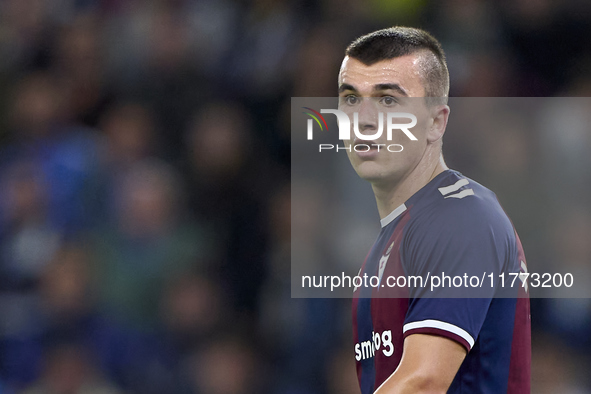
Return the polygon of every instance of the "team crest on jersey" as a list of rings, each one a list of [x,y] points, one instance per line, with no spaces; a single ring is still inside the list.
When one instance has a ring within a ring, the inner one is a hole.
[[[524,288],[526,293],[528,292],[528,286],[527,279],[529,275],[526,264],[522,259],[520,262],[520,270],[519,277],[523,287]]]
[[[384,271],[391,252],[393,248],[394,244],[394,242],[392,242],[386,251],[386,253],[381,257],[379,262],[378,287],[378,292],[379,290],[379,283],[381,283],[381,279]]]
[[[353,292],[355,293],[357,290],[361,285],[361,284],[359,285],[355,285],[354,288]],[[359,278],[361,275],[361,274],[363,267],[360,267],[359,271],[357,275]]]

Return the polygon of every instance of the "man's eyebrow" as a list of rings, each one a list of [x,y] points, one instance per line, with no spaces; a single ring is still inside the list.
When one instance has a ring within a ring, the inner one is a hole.
[[[398,84],[394,83],[384,83],[380,84],[374,85],[373,92],[388,90],[393,90],[404,96],[408,97],[408,93]],[[341,93],[345,91],[357,92],[357,90],[354,86],[344,83],[339,86],[338,92]]]
[[[385,84],[380,84],[374,85],[374,91],[391,90],[397,91],[399,93],[404,96],[408,97],[408,93],[398,84],[394,83],[383,83]]]
[[[340,85],[338,89],[338,92],[341,93],[344,91],[351,91],[355,92],[358,90],[350,84],[344,83]]]

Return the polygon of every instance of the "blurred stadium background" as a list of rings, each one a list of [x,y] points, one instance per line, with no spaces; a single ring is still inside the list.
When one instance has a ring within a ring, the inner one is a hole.
[[[583,0],[450,0],[365,0],[1,0],[0,5],[0,393],[277,394],[356,394],[348,300],[290,299],[290,96],[335,96],[337,73],[345,46],[362,33],[397,24],[425,27],[443,42],[451,72],[451,95],[474,97],[540,96],[591,97],[591,3]],[[578,100],[561,108],[560,134],[498,124],[485,133],[450,136],[444,148],[449,164],[495,190],[522,237],[529,264],[568,263],[579,277],[591,276],[591,156],[590,107],[577,108]],[[534,342],[533,393],[591,393],[589,377],[591,341],[591,295],[574,300],[532,300]]]

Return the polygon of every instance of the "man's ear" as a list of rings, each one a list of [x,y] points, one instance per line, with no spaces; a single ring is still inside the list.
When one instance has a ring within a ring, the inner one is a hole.
[[[433,121],[430,128],[427,133],[427,139],[429,143],[433,143],[441,139],[445,132],[449,116],[450,110],[449,106],[445,105],[439,105],[431,107],[431,114]]]

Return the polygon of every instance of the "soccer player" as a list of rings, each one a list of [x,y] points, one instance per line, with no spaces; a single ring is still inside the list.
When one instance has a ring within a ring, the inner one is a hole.
[[[350,114],[357,113],[358,129],[362,135],[378,135],[380,124],[377,112],[406,112],[416,115],[417,124],[410,130],[417,141],[412,141],[399,130],[387,139],[387,132],[370,141],[355,137],[346,143],[349,159],[357,174],[372,185],[381,221],[381,231],[359,273],[380,278],[380,287],[362,286],[355,290],[353,302],[354,337],[358,379],[363,394],[412,393],[530,393],[531,338],[529,300],[526,287],[517,285],[512,297],[499,297],[499,284],[488,283],[489,274],[526,272],[527,268],[521,244],[512,224],[492,192],[478,183],[447,167],[442,155],[442,141],[450,111],[448,106],[449,76],[444,54],[438,41],[424,30],[395,26],[360,37],[348,46],[339,74],[339,109]],[[447,299],[444,287],[428,295],[429,289],[408,286],[396,289],[398,295],[385,297],[384,282],[387,277],[419,275],[425,277],[427,273],[454,276],[486,274],[489,291],[484,297],[465,296]],[[392,153],[383,147],[396,142],[403,146],[402,152]],[[371,149],[353,149],[359,144],[372,145]]]

